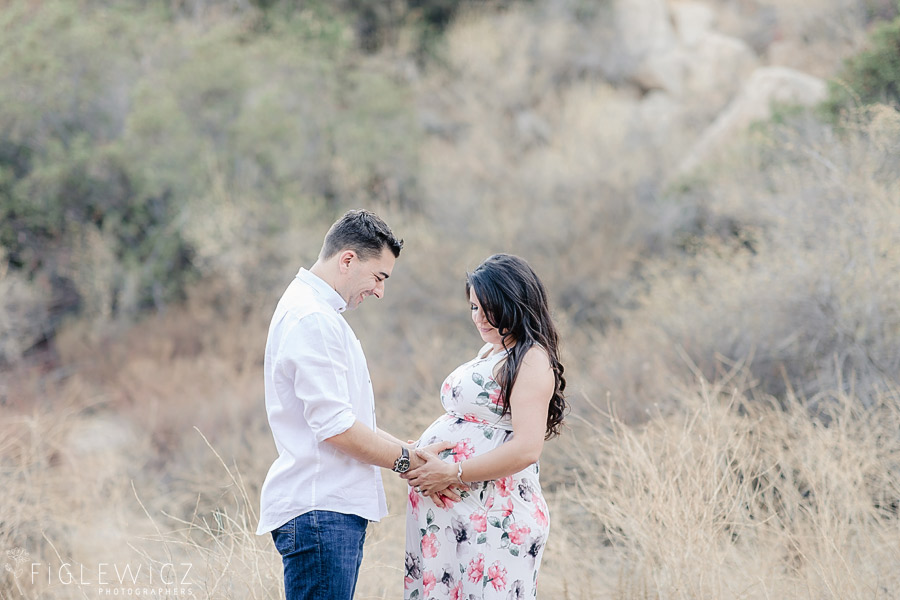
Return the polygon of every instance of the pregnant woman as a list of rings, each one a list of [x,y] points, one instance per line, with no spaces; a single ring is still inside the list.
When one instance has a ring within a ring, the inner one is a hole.
[[[456,442],[455,447],[436,455],[417,449],[425,464],[404,475],[410,485],[407,514],[405,600],[517,600],[536,597],[538,572],[549,529],[549,512],[540,487],[538,462],[545,440],[557,435],[566,409],[564,369],[558,358],[558,335],[551,319],[544,287],[527,262],[516,256],[500,254],[489,257],[467,277],[466,290],[474,323],[485,344],[473,359],[454,370],[441,386],[441,402],[446,412],[427,428],[416,445],[420,447],[441,439]],[[449,487],[456,490],[462,500],[454,501],[442,494]]]

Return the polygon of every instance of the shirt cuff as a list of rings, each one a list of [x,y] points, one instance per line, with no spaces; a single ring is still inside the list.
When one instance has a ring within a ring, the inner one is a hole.
[[[353,425],[356,420],[352,410],[349,408],[341,412],[328,422],[327,426],[315,431],[315,436],[318,442],[323,442],[329,438],[342,433],[348,430]]]

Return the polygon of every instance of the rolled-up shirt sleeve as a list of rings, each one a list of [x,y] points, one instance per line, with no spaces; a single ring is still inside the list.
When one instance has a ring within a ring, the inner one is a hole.
[[[291,382],[296,399],[301,405],[303,415],[319,443],[345,431],[353,425],[355,418],[348,390],[348,377],[349,362],[343,334],[338,325],[321,314],[313,313],[300,318],[286,330],[279,353],[277,368],[285,378]]]

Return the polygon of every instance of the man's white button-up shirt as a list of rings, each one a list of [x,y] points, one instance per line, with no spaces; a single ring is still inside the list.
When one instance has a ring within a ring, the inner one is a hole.
[[[363,463],[340,451],[324,440],[347,430],[356,420],[375,431],[374,397],[366,361],[360,343],[341,313],[347,306],[343,298],[325,282],[305,269],[301,269],[278,303],[269,328],[264,360],[265,404],[278,455],[262,485],[259,534],[270,532],[295,517],[313,510],[324,510],[357,515],[376,522],[388,513],[379,467]]]

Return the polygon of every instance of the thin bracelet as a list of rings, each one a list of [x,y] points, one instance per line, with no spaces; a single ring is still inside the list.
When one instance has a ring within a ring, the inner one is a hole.
[[[463,463],[461,461],[458,465],[457,474],[457,478],[459,482],[461,485],[465,485],[462,479],[462,468]]]

